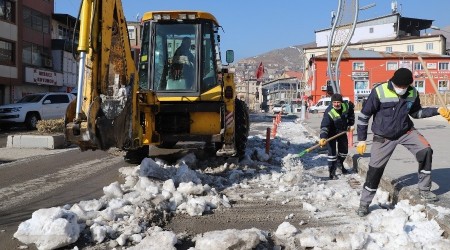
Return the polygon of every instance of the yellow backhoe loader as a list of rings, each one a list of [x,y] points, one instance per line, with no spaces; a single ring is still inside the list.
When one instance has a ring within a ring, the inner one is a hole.
[[[249,128],[248,108],[245,103],[237,99],[233,72],[221,63],[219,23],[211,13],[197,11],[154,11],[145,13],[142,18],[141,27],[141,45],[137,68],[132,57],[127,26],[120,0],[83,0],[81,4],[80,19],[80,34],[78,48],[80,63],[77,101],[69,105],[66,114],[66,126],[65,133],[67,141],[78,145],[81,150],[105,150],[115,147],[126,151],[125,161],[138,162],[148,155],[149,145],[171,148],[179,141],[202,141],[216,146],[218,156],[244,156]],[[227,65],[234,61],[234,52],[230,50],[225,52]]]

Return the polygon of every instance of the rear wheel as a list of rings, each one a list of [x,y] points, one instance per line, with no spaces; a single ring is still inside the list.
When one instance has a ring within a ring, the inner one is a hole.
[[[235,130],[235,144],[237,152],[237,157],[241,158],[245,155],[245,151],[248,137],[249,127],[249,113],[248,108],[245,103],[246,102],[240,101],[242,100],[235,99],[235,123],[236,121]]]
[[[134,150],[129,150],[127,151],[125,156],[124,157],[124,161],[131,164],[140,164],[144,158],[148,157],[149,151],[149,146],[147,145],[144,146]]]
[[[28,113],[25,120],[25,124],[27,128],[27,129],[32,130],[36,129],[37,125],[37,122],[40,120],[38,114],[34,113]]]

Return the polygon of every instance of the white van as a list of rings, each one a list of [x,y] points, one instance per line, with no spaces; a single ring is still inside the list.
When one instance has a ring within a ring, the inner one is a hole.
[[[311,113],[315,113],[324,112],[326,109],[331,103],[331,97],[324,97],[326,98],[322,98],[316,103],[317,104],[310,107],[309,108],[309,112]],[[343,97],[344,102],[345,101],[349,101],[349,98],[347,97]]]

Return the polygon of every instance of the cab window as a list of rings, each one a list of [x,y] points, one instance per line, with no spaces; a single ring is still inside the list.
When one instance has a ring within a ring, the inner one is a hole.
[[[156,34],[153,61],[153,74],[154,84],[153,88],[158,91],[197,91],[196,81],[197,57],[197,35],[198,24],[176,24],[170,23],[168,24],[156,24],[155,31]]]

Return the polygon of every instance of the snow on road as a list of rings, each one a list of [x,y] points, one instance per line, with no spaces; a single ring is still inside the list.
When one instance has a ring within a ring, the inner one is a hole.
[[[306,247],[328,249],[450,249],[450,241],[442,237],[443,231],[435,221],[427,219],[426,207],[422,205],[411,206],[407,200],[401,201],[394,207],[389,204],[387,192],[379,191],[371,207],[371,213],[365,218],[358,217],[355,212],[358,205],[361,179],[357,174],[340,175],[338,180],[328,180],[326,155],[319,150],[299,158],[295,155],[316,142],[302,124],[294,120],[281,122],[277,136],[272,142],[270,156],[264,153],[263,135],[250,137],[245,159],[238,164],[225,163],[212,168],[201,167],[202,162],[191,153],[180,159],[177,164],[170,165],[159,159],[145,159],[139,166],[122,168],[121,172],[125,177],[125,183],[113,183],[103,189],[104,195],[98,199],[79,202],[62,207],[41,209],[33,213],[32,218],[21,223],[14,237],[26,244],[35,244],[40,249],[51,249],[69,245],[80,240],[91,241],[90,248],[159,249],[176,249],[183,237],[160,227],[159,223],[175,213],[197,217],[216,209],[233,209],[233,201],[277,201],[281,208],[291,203],[295,203],[318,224],[305,226],[309,221],[293,222],[294,213],[286,213],[284,222],[271,232],[255,228],[214,231],[194,236],[192,249],[265,249],[274,244],[290,249],[297,249]],[[440,213],[449,213],[448,209],[440,208]],[[326,221],[328,226],[321,226]]]

